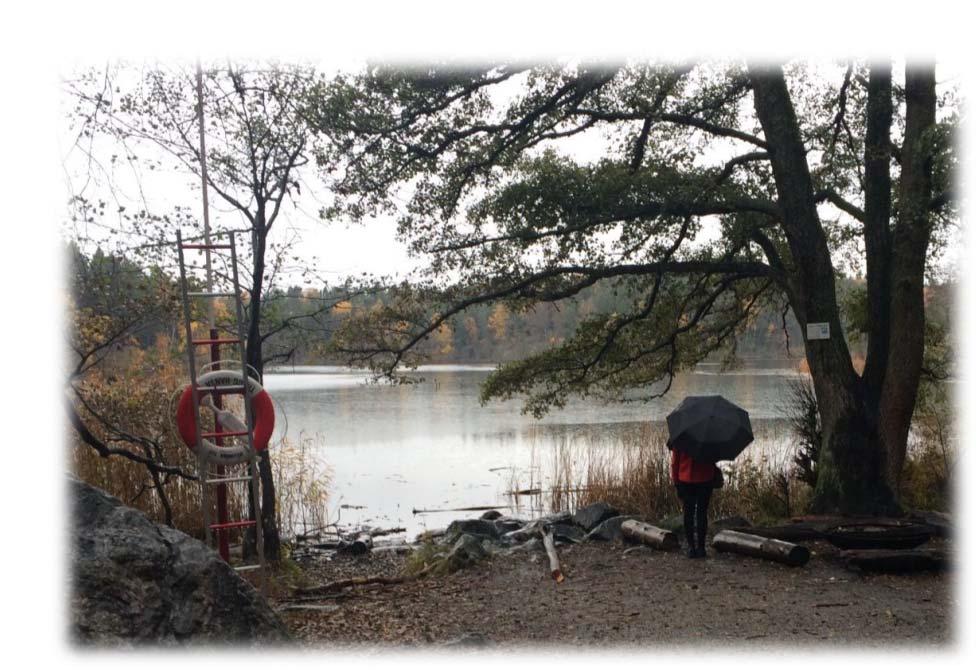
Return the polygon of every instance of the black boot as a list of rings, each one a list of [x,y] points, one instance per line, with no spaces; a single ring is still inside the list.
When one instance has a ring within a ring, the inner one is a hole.
[[[707,558],[706,543],[707,542],[705,530],[704,528],[698,528],[697,536],[695,546],[696,554],[696,558]]]

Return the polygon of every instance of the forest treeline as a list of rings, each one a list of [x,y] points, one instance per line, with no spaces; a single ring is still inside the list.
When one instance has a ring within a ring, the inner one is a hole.
[[[437,330],[420,348],[430,363],[498,363],[516,360],[567,340],[582,320],[592,316],[626,310],[626,297],[619,295],[611,284],[599,283],[580,292],[576,300],[558,305],[544,303],[524,312],[514,312],[503,303],[473,306]],[[72,244],[68,251],[71,258],[71,291],[76,307],[103,314],[123,310],[143,311],[131,330],[131,342],[139,346],[151,346],[161,334],[173,342],[180,342],[182,327],[177,280],[159,267],[142,267],[132,260],[100,251],[87,256]],[[357,312],[377,309],[386,300],[385,290],[354,290],[346,285],[312,288],[295,286],[270,293],[262,309],[267,323],[282,323],[319,311],[324,303],[333,305],[324,318],[317,318],[301,329],[284,329],[268,337],[266,347],[288,365],[336,364],[342,361],[328,351],[331,336],[342,320]],[[715,355],[714,361],[792,360],[801,368],[804,355],[800,329],[791,311],[764,310],[742,327],[723,356]],[[858,305],[865,286],[862,279],[841,278],[838,289],[845,298],[847,335],[854,358],[863,356],[864,343],[857,333],[862,327]],[[953,284],[931,284],[926,287],[926,313],[933,327],[947,330],[954,296]]]

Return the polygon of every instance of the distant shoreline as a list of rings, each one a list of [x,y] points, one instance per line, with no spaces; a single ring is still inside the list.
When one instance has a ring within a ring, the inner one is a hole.
[[[268,367],[267,372],[273,374],[296,374],[335,373],[369,374],[369,370],[365,368],[356,368],[345,365],[322,363],[303,364]],[[462,362],[458,363],[433,363],[421,365],[414,369],[402,369],[406,373],[478,371],[491,371],[503,364],[496,362]],[[803,359],[769,358],[740,358],[743,366],[727,371],[732,373],[744,370],[799,370]],[[723,363],[716,361],[706,361],[697,364],[694,371],[698,371],[698,368],[720,368]],[[766,365],[751,367],[757,363],[763,363]]]

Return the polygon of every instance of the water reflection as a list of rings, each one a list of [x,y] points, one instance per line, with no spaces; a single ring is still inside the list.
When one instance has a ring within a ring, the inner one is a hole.
[[[543,487],[557,447],[614,449],[624,442],[628,433],[650,423],[659,425],[684,395],[719,393],[750,411],[757,440],[746,453],[781,455],[787,450],[782,411],[792,381],[803,377],[789,368],[754,368],[726,373],[707,367],[676,378],[667,397],[646,403],[606,404],[575,399],[540,420],[522,414],[519,401],[493,402],[482,407],[478,399],[479,385],[492,368],[484,366],[428,366],[419,371],[426,382],[399,386],[367,384],[367,376],[351,369],[325,366],[311,366],[266,374],[264,382],[286,419],[278,422],[275,439],[286,429],[292,440],[303,434],[316,437],[317,455],[333,469],[334,477],[330,508],[340,515],[342,523],[406,527],[411,535],[428,528],[438,527],[463,514],[456,512],[413,514],[413,510],[512,504],[512,498],[505,494],[513,488]],[[518,513],[526,514],[523,504],[533,499],[517,498]]]

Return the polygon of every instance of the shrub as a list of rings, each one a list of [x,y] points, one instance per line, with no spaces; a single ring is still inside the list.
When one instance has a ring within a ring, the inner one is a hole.
[[[812,384],[806,380],[791,381],[789,395],[785,405],[780,408],[783,414],[787,417],[790,427],[796,438],[797,444],[793,457],[794,473],[795,478],[811,487],[815,487],[817,476],[816,469],[822,441],[822,431],[817,400]]]

